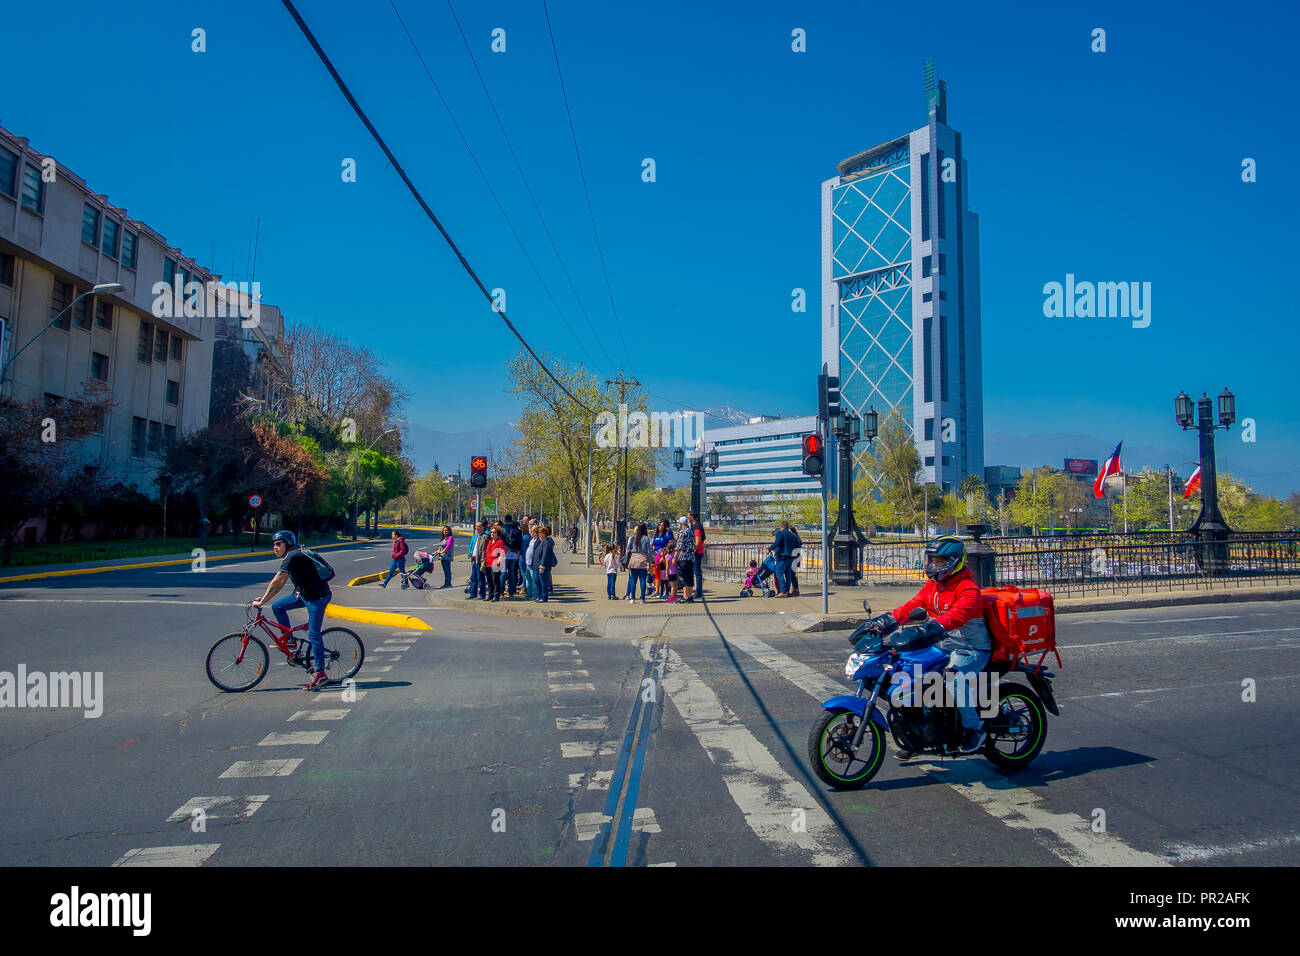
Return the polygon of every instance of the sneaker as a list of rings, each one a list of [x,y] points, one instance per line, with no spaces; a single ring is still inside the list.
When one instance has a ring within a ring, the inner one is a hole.
[[[896,760],[905,761],[912,759],[916,754],[916,752],[905,748],[893,750],[893,756]]]
[[[323,671],[317,671],[309,683],[303,688],[307,690],[317,691],[326,686],[329,682],[328,675]]]
[[[670,596],[666,598],[667,603],[672,603],[676,600],[674,597]]]

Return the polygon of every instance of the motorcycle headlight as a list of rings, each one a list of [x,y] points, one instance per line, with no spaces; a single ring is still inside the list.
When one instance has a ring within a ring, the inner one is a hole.
[[[868,655],[859,653],[854,653],[849,656],[845,666],[845,674],[847,678],[852,679],[854,675],[868,657]]]

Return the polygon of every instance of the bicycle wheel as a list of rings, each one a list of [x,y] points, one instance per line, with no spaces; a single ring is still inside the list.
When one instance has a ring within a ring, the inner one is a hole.
[[[248,635],[247,646],[244,645],[245,632],[235,632],[219,639],[211,648],[206,658],[206,670],[209,680],[219,689],[226,692],[244,692],[255,686],[265,677],[269,664],[269,657],[266,645],[256,636]]]
[[[336,627],[323,630],[321,636],[325,648],[326,672],[332,682],[345,680],[354,676],[361,668],[364,658],[364,647],[358,635],[346,628]]]

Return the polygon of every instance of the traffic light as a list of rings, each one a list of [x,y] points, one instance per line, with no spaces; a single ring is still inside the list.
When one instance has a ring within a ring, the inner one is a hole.
[[[840,399],[840,388],[839,377],[822,373],[819,377],[819,417],[824,421],[828,421],[841,410]]]
[[[487,460],[486,456],[478,455],[471,458],[471,486],[477,488],[485,488],[487,483]]]
[[[802,444],[802,470],[805,475],[817,477],[823,474],[824,448],[824,441],[820,435],[813,433],[804,436]]]

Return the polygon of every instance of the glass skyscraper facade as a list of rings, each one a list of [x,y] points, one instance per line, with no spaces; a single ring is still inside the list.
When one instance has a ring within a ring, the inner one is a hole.
[[[822,183],[822,353],[830,372],[839,376],[843,402],[858,415],[874,405],[882,423],[896,410],[915,439],[922,462],[922,480],[953,490],[967,473],[983,476],[983,435],[977,216],[969,210],[961,135],[947,126],[945,84],[927,85],[927,125],[838,163],[837,176]],[[860,467],[867,456],[866,442],[857,447]]]

